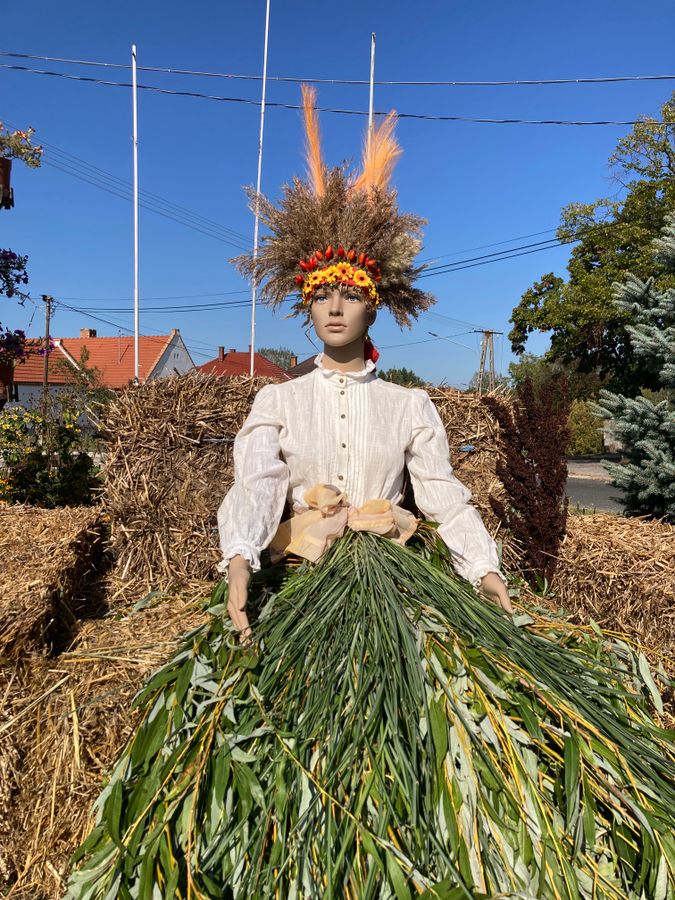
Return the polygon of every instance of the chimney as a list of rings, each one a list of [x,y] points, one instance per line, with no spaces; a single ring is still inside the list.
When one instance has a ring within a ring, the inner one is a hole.
[[[230,353],[234,353],[237,352],[236,349],[237,348],[230,348],[228,352]]]
[[[297,366],[298,362],[298,358],[297,355],[291,354],[290,359],[289,368],[293,368]]]
[[[80,338],[97,338],[97,333],[96,329],[86,328],[80,328]]]
[[[224,360],[225,354],[224,347],[219,345],[218,350],[218,360],[220,361]]]

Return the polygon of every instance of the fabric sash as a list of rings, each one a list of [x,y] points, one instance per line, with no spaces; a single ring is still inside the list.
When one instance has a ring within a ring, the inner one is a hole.
[[[318,483],[302,495],[307,508],[298,510],[295,515],[280,524],[270,546],[272,560],[277,561],[288,554],[296,555],[314,562],[318,560],[335,541],[343,535],[347,528],[357,531],[367,531],[384,536],[402,545],[415,533],[418,521],[413,514],[385,499],[371,499],[359,507],[351,505],[345,495],[332,486]]]

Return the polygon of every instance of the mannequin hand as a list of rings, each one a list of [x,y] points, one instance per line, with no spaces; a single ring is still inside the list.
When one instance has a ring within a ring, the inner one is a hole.
[[[506,611],[512,615],[514,611],[508,593],[506,586],[495,572],[488,572],[481,580],[479,589],[481,594],[499,605]]]
[[[246,613],[246,609],[250,576],[250,567],[248,562],[244,557],[237,555],[230,560],[228,568],[228,612],[242,643],[250,643],[252,639],[252,633]]]

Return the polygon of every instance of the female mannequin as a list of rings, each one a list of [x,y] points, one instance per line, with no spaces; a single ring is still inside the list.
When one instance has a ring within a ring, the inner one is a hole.
[[[296,313],[309,314],[324,348],[311,375],[261,389],[234,445],[235,481],[218,512],[224,580],[213,591],[210,621],[187,636],[177,655],[149,679],[138,699],[139,725],[116,765],[96,807],[96,826],[76,857],[67,895],[71,900],[146,897],[372,900],[492,897],[601,900],[664,898],[675,888],[675,753],[671,734],[657,728],[631,674],[628,646],[608,657],[606,643],[541,620],[529,631],[514,617],[494,544],[450,466],[445,431],[427,393],[377,379],[364,337],[381,303],[404,325],[434,301],[414,286],[421,220],[400,213],[388,178],[397,152],[391,119],[367,141],[362,175],[355,178],[321,164],[311,96],[306,95],[309,183],[295,179],[277,206],[260,196],[257,201],[270,232],[259,254],[238,261],[274,306],[297,292]],[[421,513],[439,528],[420,523],[399,507],[405,466]],[[287,499],[295,514],[280,525]],[[274,556],[270,565],[260,553],[269,547]]]
[[[318,292],[314,296],[310,314],[317,336],[323,343],[322,363],[325,368],[343,372],[360,372],[364,365],[364,343],[368,330],[376,320],[376,311],[369,305],[360,292],[349,288],[331,287]],[[245,640],[251,637],[246,608],[248,587],[250,579],[250,564],[246,558],[238,554],[229,560],[228,573],[229,590],[228,601],[228,611],[236,628]],[[504,581],[494,572],[489,572],[482,577],[479,590],[511,614],[513,610]]]

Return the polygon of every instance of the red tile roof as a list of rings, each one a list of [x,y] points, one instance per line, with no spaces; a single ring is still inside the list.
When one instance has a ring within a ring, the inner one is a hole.
[[[197,367],[198,370],[207,374],[213,374],[223,377],[248,376],[250,372],[250,352],[229,351],[224,355],[223,359],[217,358]],[[284,380],[289,380],[290,376],[287,371],[256,352],[254,358],[254,375]]]
[[[127,386],[134,379],[134,336],[113,337],[55,338],[55,349],[50,358],[49,383],[56,385],[69,383],[62,365],[56,366],[51,364],[58,359],[79,363],[81,352],[85,346],[89,352],[88,366],[100,370],[102,385],[111,388],[121,388]],[[139,336],[139,376],[141,382],[146,382],[175,333],[163,336]],[[26,361],[16,364],[14,378],[16,383],[42,383],[44,359],[36,354],[30,354]]]

